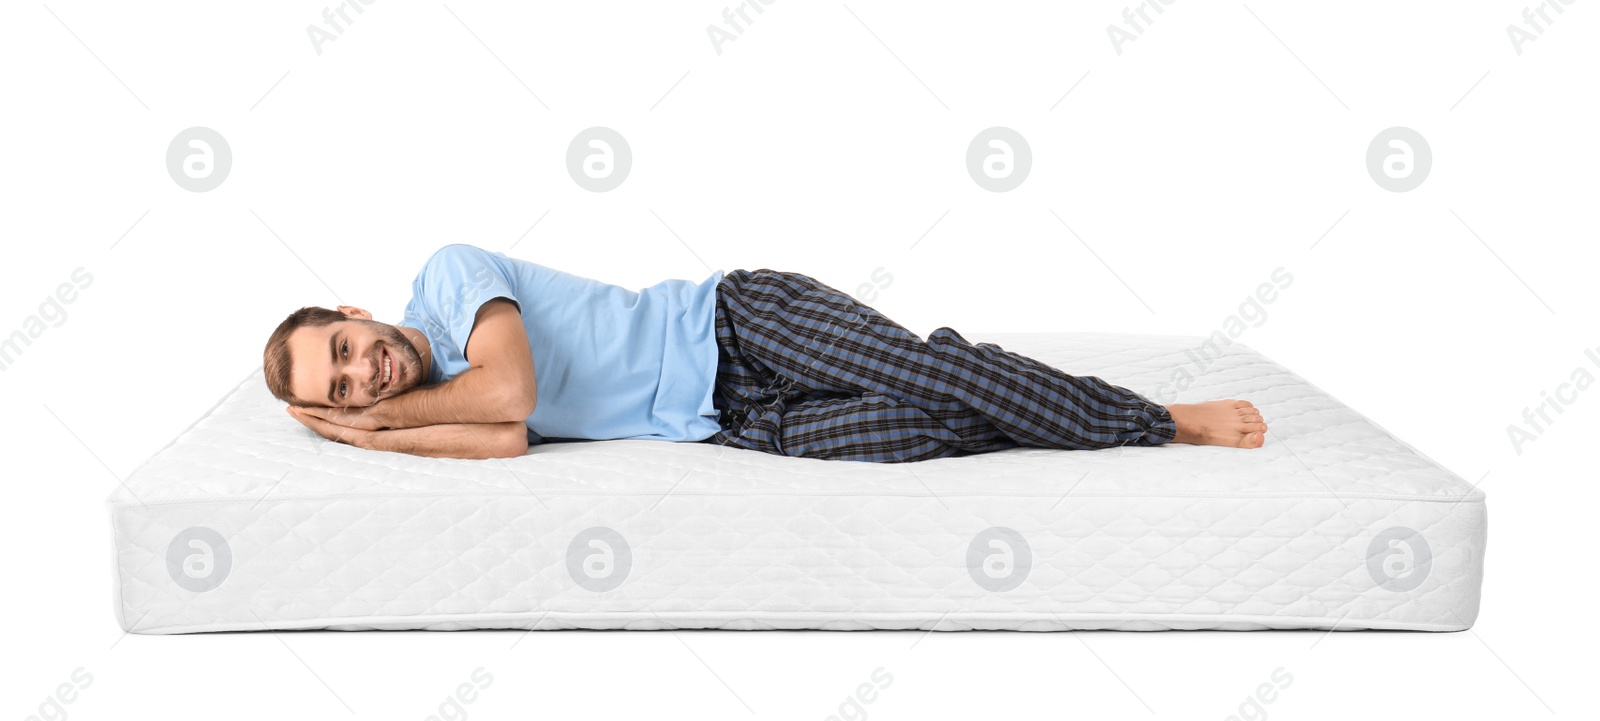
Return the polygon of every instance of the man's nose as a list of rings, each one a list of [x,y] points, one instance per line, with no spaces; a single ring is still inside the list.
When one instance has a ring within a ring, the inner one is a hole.
[[[374,376],[374,367],[370,358],[364,357],[352,358],[345,367],[346,374],[353,379],[355,386],[361,389],[372,390],[372,380]]]

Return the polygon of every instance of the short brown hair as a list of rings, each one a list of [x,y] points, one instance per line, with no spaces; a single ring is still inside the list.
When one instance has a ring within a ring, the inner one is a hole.
[[[303,327],[320,327],[347,319],[345,315],[335,310],[319,307],[310,306],[300,308],[289,315],[271,334],[264,349],[263,371],[269,391],[279,400],[298,406],[309,404],[296,398],[290,389],[291,360],[287,342],[292,332]]]

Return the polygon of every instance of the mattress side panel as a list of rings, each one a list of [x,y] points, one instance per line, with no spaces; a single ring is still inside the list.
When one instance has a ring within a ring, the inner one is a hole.
[[[121,556],[122,549],[130,547],[129,541],[121,536],[115,510],[111,508],[111,526],[110,533],[112,605],[113,614],[120,628],[125,632],[133,630],[126,614],[126,605],[123,598],[124,577],[122,572],[123,568]]]
[[[1459,630],[1470,626],[1478,613],[1485,521],[1483,503],[1320,499],[1062,498],[1054,502],[1010,497],[577,496],[537,498],[526,494],[495,497],[414,497],[202,503],[119,507],[114,525],[125,628],[140,633],[307,628],[1008,628],[1022,630],[1085,628],[1297,628]]]

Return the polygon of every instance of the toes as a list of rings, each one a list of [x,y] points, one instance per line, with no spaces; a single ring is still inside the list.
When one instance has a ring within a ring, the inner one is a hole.
[[[1232,404],[1234,408],[1253,408],[1253,404],[1249,401],[1245,400],[1234,400]]]
[[[1242,435],[1240,441],[1239,448],[1259,448],[1264,445],[1265,435],[1263,432],[1253,432]]]

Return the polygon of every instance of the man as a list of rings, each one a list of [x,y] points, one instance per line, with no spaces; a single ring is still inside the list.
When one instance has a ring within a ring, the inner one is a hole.
[[[359,307],[301,308],[277,326],[263,351],[266,383],[294,417],[325,438],[366,448],[440,457],[483,458],[519,456],[533,443],[554,439],[644,439],[714,443],[783,455],[846,460],[905,462],[1024,446],[1069,449],[1183,443],[1260,448],[1267,428],[1258,410],[1242,399],[1162,406],[1094,377],[1077,377],[989,343],[970,344],[949,327],[935,330],[926,341],[856,300],[803,274],[767,270],[716,272],[700,283],[671,279],[637,292],[466,245],[449,245],[432,255],[414,280],[412,297],[398,326],[380,323]]]

